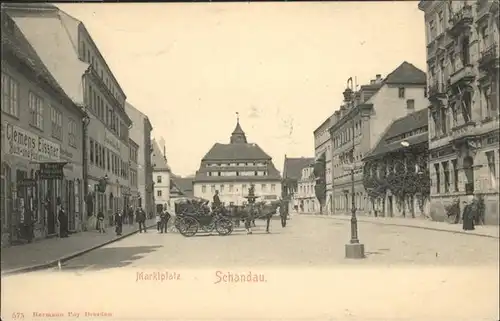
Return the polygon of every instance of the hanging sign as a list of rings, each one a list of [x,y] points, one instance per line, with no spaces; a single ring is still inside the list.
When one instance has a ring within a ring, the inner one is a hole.
[[[64,178],[64,174],[63,169],[67,162],[49,162],[45,163],[40,163],[39,178],[39,179],[52,180],[61,180]]]

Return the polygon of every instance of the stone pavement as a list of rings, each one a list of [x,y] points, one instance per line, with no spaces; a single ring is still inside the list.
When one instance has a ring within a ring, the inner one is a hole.
[[[358,222],[363,222],[377,224],[401,226],[415,228],[419,228],[431,230],[472,235],[496,238],[500,238],[500,227],[492,225],[477,225],[474,231],[462,231],[462,224],[452,224],[445,222],[438,222],[419,217],[418,218],[388,217],[378,217],[359,215],[361,216],[357,216]],[[346,221],[350,221],[351,218],[350,214],[322,215],[318,213],[300,213],[297,215],[303,215],[321,218],[341,220]]]
[[[18,270],[31,269],[35,269],[39,266],[49,264],[54,261],[61,260],[65,258],[115,241],[135,233],[138,231],[138,224],[134,222],[134,225],[124,225],[122,236],[118,237],[115,232],[115,227],[108,227],[103,235],[96,230],[75,233],[66,238],[54,238],[38,240],[32,243],[3,248],[1,252],[1,266],[2,274],[8,274]],[[154,219],[146,221],[146,226],[150,227],[156,225]]]

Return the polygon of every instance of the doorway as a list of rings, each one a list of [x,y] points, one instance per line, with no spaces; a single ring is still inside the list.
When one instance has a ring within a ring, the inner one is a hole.
[[[48,235],[52,235],[56,234],[56,225],[55,210],[56,206],[55,201],[55,181],[53,180],[47,180],[48,186],[47,192],[44,203],[47,220],[47,233]]]

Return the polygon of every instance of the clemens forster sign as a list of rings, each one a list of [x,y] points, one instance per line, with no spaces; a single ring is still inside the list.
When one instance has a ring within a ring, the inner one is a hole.
[[[48,140],[41,136],[11,124],[5,122],[4,142],[7,153],[16,156],[33,161],[39,162],[54,161],[60,161],[60,145]]]

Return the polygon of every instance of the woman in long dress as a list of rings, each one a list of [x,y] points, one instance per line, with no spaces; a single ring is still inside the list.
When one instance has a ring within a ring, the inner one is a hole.
[[[464,206],[463,215],[463,230],[465,231],[470,230],[474,230],[475,228],[474,224],[475,214],[475,204],[465,201],[462,203],[466,206]]]

